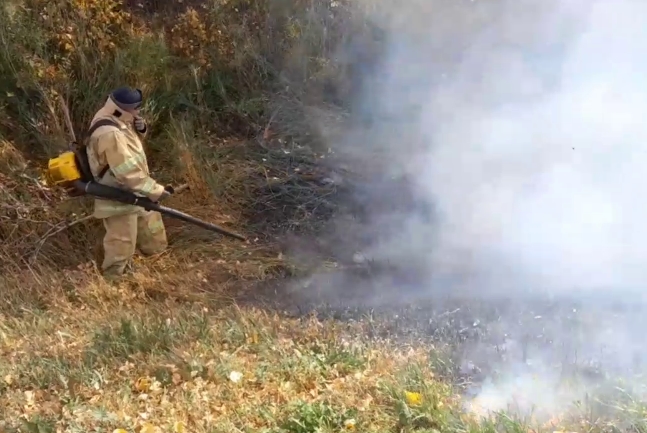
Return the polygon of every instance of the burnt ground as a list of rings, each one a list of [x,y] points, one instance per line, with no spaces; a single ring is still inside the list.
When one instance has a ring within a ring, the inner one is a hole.
[[[236,296],[237,303],[269,309],[293,317],[315,314],[321,318],[345,321],[365,321],[372,325],[366,338],[399,340],[405,345],[428,345],[436,357],[438,374],[458,384],[468,399],[479,397],[480,404],[503,410],[512,403],[522,411],[549,412],[586,400],[608,410],[606,403],[591,400],[592,396],[631,396],[642,398],[643,373],[647,371],[646,319],[643,306],[634,299],[626,302],[589,297],[568,298],[501,296],[497,298],[442,293],[423,292],[419,286],[411,285],[394,289],[393,280],[373,278],[353,271],[343,270],[301,280],[277,281],[240,292]],[[621,391],[616,386],[624,383]]]
[[[241,288],[233,296],[238,304],[259,307],[292,317],[316,316],[343,321],[363,321],[371,325],[365,338],[390,339],[406,345],[427,345],[435,356],[438,373],[460,386],[467,397],[494,398],[488,405],[496,409],[514,402],[526,411],[535,405],[554,413],[577,400],[591,402],[591,396],[612,395],[616,401],[619,394],[642,397],[643,373],[647,373],[647,317],[643,304],[634,297],[621,297],[617,291],[607,291],[605,296],[563,295],[557,297],[526,292],[490,294],[481,293],[478,288],[458,291],[441,282],[442,287],[429,287],[429,277],[418,264],[410,263],[409,270],[383,264],[353,262],[353,252],[370,247],[377,235],[400,236],[399,232],[406,228],[402,217],[414,214],[427,224],[433,224],[434,209],[414,193],[407,177],[385,180],[381,174],[360,179],[335,171],[326,172],[325,208],[330,210],[320,217],[327,221],[330,213],[338,223],[342,213],[349,217],[348,221],[324,227],[309,237],[299,232],[300,241],[288,240],[285,250],[299,261],[312,254],[329,258],[336,264],[326,271],[303,278],[281,279]],[[286,204],[284,195],[274,196],[254,208],[254,214],[265,222],[285,220],[287,209],[301,210],[300,200]],[[307,213],[313,215],[321,209],[321,200],[309,198],[308,203],[315,203]],[[622,392],[615,386],[624,381]],[[286,231],[297,231],[298,224]],[[284,241],[286,229],[281,227]]]

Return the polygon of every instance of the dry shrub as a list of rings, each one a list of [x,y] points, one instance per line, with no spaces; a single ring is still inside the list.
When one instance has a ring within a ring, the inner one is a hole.
[[[201,12],[190,7],[178,17],[177,24],[171,27],[168,33],[168,44],[172,52],[179,57],[187,59],[192,63],[202,67],[209,68],[213,66],[214,54],[218,60],[231,59],[234,55],[234,47],[228,35],[219,28],[219,24],[209,19],[210,15],[205,13],[207,5],[203,5]]]
[[[196,154],[192,150],[192,143],[194,140],[190,136],[193,132],[192,126],[187,121],[171,121],[172,133],[172,137],[177,153],[182,173],[182,178],[188,182],[191,188],[192,195],[202,203],[208,203],[212,198],[212,194],[209,186],[203,174],[202,165],[200,161],[196,161]]]
[[[25,0],[0,26],[4,53],[0,57],[0,73],[4,91],[8,97],[6,110],[7,116],[13,122],[3,131],[20,146],[29,149],[31,156],[50,157],[64,149],[67,135],[57,99],[60,94],[67,95],[75,92],[77,86],[88,86],[96,91],[96,75],[103,73],[102,62],[115,57],[120,50],[127,46],[138,33],[134,30],[130,12],[124,11],[119,0],[64,0],[56,2],[45,0]],[[93,96],[84,89],[81,93],[85,99]]]
[[[85,216],[87,212],[76,204],[70,207],[62,191],[48,188],[39,168],[32,163],[9,141],[0,140],[0,274],[13,273],[22,268],[43,265],[62,267],[76,266],[91,257],[91,246],[87,246],[87,239],[92,239],[91,232],[96,231],[96,222]]]
[[[27,10],[39,24],[42,32],[47,38],[48,45],[53,61],[69,67],[75,53],[93,51],[98,54],[105,55],[112,53],[118,48],[128,43],[134,34],[132,15],[123,9],[120,0],[65,0],[54,2],[46,0],[27,0]]]
[[[16,38],[21,44],[12,48],[22,54],[31,68],[26,73],[30,74],[19,87],[26,87],[35,82],[48,91],[52,89],[62,91],[73,77],[80,78],[79,68],[88,63],[100,61],[102,58],[114,56],[118,49],[125,47],[142,31],[136,32],[131,14],[123,9],[119,0],[65,0],[54,2],[47,0],[27,0],[24,5],[14,17],[15,29],[25,34],[35,30],[28,28],[17,28],[21,25],[37,26],[37,32],[29,39],[21,40]],[[41,45],[40,49],[32,45]]]
[[[24,170],[27,166],[27,162],[23,156],[10,141],[0,139],[0,173],[8,173],[19,170]]]

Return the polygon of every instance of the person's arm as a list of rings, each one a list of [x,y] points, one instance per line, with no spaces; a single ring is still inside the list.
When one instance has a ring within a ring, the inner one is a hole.
[[[133,153],[127,144],[121,133],[116,131],[105,133],[99,137],[98,147],[104,152],[111,171],[119,183],[128,188],[131,192],[135,192],[143,195],[154,201],[158,201],[162,196],[167,194],[164,187],[157,182],[140,169],[140,165],[142,156]]]

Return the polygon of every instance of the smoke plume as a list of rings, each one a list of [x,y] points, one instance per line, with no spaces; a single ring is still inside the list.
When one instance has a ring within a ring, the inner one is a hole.
[[[406,178],[413,198],[410,206],[381,207],[361,222],[361,233],[372,240],[361,253],[367,259],[387,262],[416,272],[415,290],[406,293],[413,300],[456,294],[494,304],[503,299],[513,300],[515,314],[499,315],[487,328],[496,328],[509,354],[488,369],[502,371],[499,384],[486,385],[476,400],[497,410],[516,399],[513,388],[535,396],[527,406],[539,405],[550,411],[561,406],[555,395],[547,398],[547,390],[561,378],[552,366],[568,357],[591,360],[624,377],[642,367],[644,333],[634,331],[641,321],[643,289],[647,280],[647,201],[642,199],[647,189],[647,121],[647,60],[641,48],[647,36],[647,3],[632,0],[562,1],[402,1],[366,5],[368,19],[381,30],[382,56],[362,69],[360,96],[353,107],[354,126],[330,145],[374,175],[361,192],[367,206],[387,200],[396,203],[406,191],[387,191],[379,180]],[[559,320],[527,306],[536,298],[559,306]],[[464,354],[472,362],[495,363],[484,348],[476,345]],[[514,354],[522,336],[542,336],[544,342]],[[607,306],[633,303],[635,313],[612,313]],[[569,399],[580,398],[591,384],[567,394]],[[587,304],[585,319],[573,304]],[[519,320],[521,308],[529,319]],[[386,288],[394,294],[399,287]]]

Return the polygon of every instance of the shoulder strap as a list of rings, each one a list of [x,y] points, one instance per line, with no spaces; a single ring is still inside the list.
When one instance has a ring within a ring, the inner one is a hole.
[[[87,135],[88,140],[96,130],[101,127],[106,126],[113,126],[118,128],[121,126],[109,118],[100,119],[96,122],[87,130]],[[102,179],[106,175],[110,168],[107,164],[101,171],[98,176],[98,180]]]
[[[115,122],[111,119],[107,118],[102,118],[104,119],[100,119],[92,125],[91,126],[87,132],[87,138],[90,138],[95,131],[99,128],[105,126],[113,126],[119,128],[120,125]]]
[[[98,180],[102,179],[107,173],[110,169],[110,166],[108,165],[106,165],[101,171],[98,175]]]

